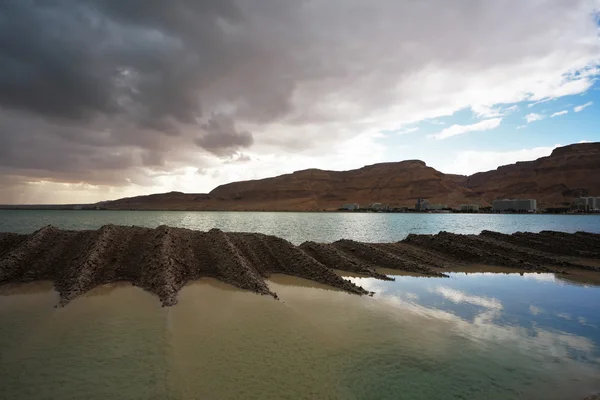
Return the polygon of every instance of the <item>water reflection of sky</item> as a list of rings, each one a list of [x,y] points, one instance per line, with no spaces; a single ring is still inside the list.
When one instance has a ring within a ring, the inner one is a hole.
[[[600,287],[568,284],[554,278],[553,274],[520,274],[452,273],[450,278],[421,278],[398,276],[395,282],[386,282],[368,278],[349,278],[353,282],[377,293],[375,298],[392,306],[417,313],[423,316],[453,322],[453,334],[458,334],[472,340],[493,344],[511,343],[529,353],[533,357],[543,359],[554,358],[571,360],[600,366],[600,314],[597,309],[600,304]]]

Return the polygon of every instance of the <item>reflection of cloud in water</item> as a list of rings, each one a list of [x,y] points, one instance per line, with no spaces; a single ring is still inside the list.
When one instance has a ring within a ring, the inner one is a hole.
[[[438,294],[456,303],[468,303],[483,307],[482,311],[471,321],[462,318],[450,312],[421,305],[405,294],[389,293],[389,286],[370,278],[350,278],[351,281],[377,293],[374,300],[385,306],[390,311],[404,311],[427,319],[427,324],[437,323],[449,324],[450,328],[443,326],[443,331],[450,332],[460,335],[480,344],[493,344],[510,345],[522,352],[528,353],[532,357],[546,361],[546,357],[553,357],[563,361],[574,360],[573,352],[586,354],[589,362],[600,364],[600,358],[593,356],[596,346],[590,339],[565,332],[545,329],[538,326],[528,327],[509,325],[501,325],[497,323],[503,311],[502,303],[496,299],[470,295],[457,290],[441,287],[436,288],[433,292]],[[529,311],[542,311],[532,306]],[[446,337],[442,335],[438,340],[442,340]]]
[[[596,325],[588,323],[588,322],[585,318],[581,317],[578,317],[577,320],[578,323],[583,326],[590,327],[596,329],[600,329]]]
[[[534,315],[538,315],[544,312],[543,311],[543,310],[539,308],[532,305],[530,305],[529,308],[531,314]]]
[[[383,294],[386,290],[386,286],[383,281],[376,280],[371,278],[353,277],[348,277],[347,275],[346,279],[357,285],[362,286],[365,290],[378,293],[376,294]]]
[[[562,282],[556,278],[555,274],[551,273],[525,273],[522,278],[528,279],[545,282],[550,282],[554,283],[561,284]]]
[[[453,302],[458,304],[463,303],[467,303],[479,306],[490,309],[496,309],[500,310],[503,308],[502,303],[498,300],[493,298],[489,298],[478,296],[474,296],[468,295],[461,291],[445,287],[438,286],[431,292],[439,294],[445,298]]]
[[[415,301],[416,301],[420,298],[419,297],[416,293],[412,293],[408,292],[410,293],[405,293],[405,297],[410,300]]]
[[[513,270],[509,268],[497,271],[489,272],[450,272],[450,276],[460,276],[462,280],[466,278],[473,279],[480,278],[483,276],[497,276],[498,274],[507,275],[520,275],[524,278],[544,282],[562,283],[553,273],[539,272],[519,272],[519,270]]]
[[[554,273],[522,273],[522,275],[524,279],[540,281],[545,282],[550,282],[560,284],[563,282],[556,277]],[[499,272],[468,272],[459,274],[461,278],[479,278],[483,276],[493,276],[498,275]],[[499,273],[510,275],[516,275],[521,273],[516,270],[515,272],[503,271]],[[458,272],[454,274],[459,275]]]
[[[565,313],[557,313],[556,316],[563,319],[568,320],[570,321],[572,318],[569,314]]]

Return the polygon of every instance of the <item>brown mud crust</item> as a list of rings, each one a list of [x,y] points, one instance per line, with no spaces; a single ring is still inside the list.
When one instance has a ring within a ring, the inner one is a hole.
[[[555,232],[529,233],[517,233],[509,235],[486,231],[478,235],[464,235],[445,232],[441,232],[435,235],[410,235],[400,243],[417,247],[430,252],[432,259],[441,254],[443,258],[439,259],[439,267],[451,269],[458,264],[475,264],[508,267],[526,271],[567,273],[571,269],[587,270],[599,272],[600,268],[587,263],[575,261],[566,255],[576,254],[581,258],[593,258],[600,250],[600,234],[577,233],[573,234]],[[520,240],[525,234],[530,240]],[[586,237],[590,240],[578,240],[579,237]],[[543,250],[539,242],[544,244]]]
[[[393,243],[366,243],[342,240],[330,244],[306,242],[299,246],[277,237],[255,233],[226,233],[216,229],[206,232],[161,226],[156,229],[107,225],[97,230],[70,231],[48,226],[28,235],[0,233],[0,285],[50,280],[60,296],[60,307],[100,285],[116,282],[129,282],[158,296],[164,306],[176,305],[178,292],[187,283],[204,277],[216,279],[242,289],[278,298],[265,282],[272,274],[283,274],[306,279],[357,295],[374,295],[337,274],[335,270],[386,280],[394,279],[376,271],[381,268],[432,277],[444,277],[446,272],[457,270],[465,264],[503,266],[517,271],[550,272],[562,274],[583,270],[592,274],[600,273],[600,234],[579,233],[571,234],[554,232],[503,234],[485,231],[479,235],[461,235],[444,232],[434,235],[409,235],[404,241]]]

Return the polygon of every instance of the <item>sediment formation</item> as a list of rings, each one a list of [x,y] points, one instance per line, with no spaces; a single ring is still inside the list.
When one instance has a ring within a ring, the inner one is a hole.
[[[70,231],[48,226],[28,235],[0,233],[0,284],[51,280],[60,295],[60,305],[66,305],[69,301],[99,285],[119,281],[127,281],[157,295],[165,307],[176,304],[178,291],[188,282],[203,277],[212,277],[240,288],[277,298],[265,281],[271,274],[280,273],[307,279],[359,295],[374,294],[337,275],[336,269],[379,279],[394,279],[377,272],[377,268],[394,269],[424,276],[443,277],[444,273],[467,264],[501,266],[519,270],[568,274],[570,270],[600,271],[591,261],[600,260],[600,234],[580,233],[571,234],[554,232],[503,234],[485,231],[478,235],[461,235],[444,232],[434,235],[409,235],[404,241],[392,243],[366,243],[342,240],[330,244],[306,242],[298,246],[278,237],[255,233],[226,233],[216,229],[206,232],[162,226],[155,229],[107,225],[95,231]]]

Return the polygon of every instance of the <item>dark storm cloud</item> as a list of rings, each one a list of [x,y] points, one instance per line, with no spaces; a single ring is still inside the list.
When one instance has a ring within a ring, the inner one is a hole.
[[[5,1],[0,9],[0,104],[7,108],[25,109],[52,116],[58,116],[73,119],[89,118],[93,112],[116,112],[116,106],[111,95],[111,84],[106,84],[112,77],[112,71],[104,69],[103,64],[94,62],[98,58],[89,47],[87,32],[80,32],[83,36],[77,35],[80,25],[86,23],[82,17],[80,23],[58,15],[61,10],[35,10],[30,1]]]
[[[32,111],[43,115],[68,119],[88,119],[97,115],[125,114],[144,126],[166,131],[175,122],[191,124],[200,112],[198,92],[221,68],[225,53],[219,19],[232,21],[236,15],[234,6],[228,1],[166,1],[55,0],[51,1],[7,0],[0,5],[0,103],[3,107]]]
[[[195,143],[199,146],[219,156],[231,155],[237,152],[237,150],[251,146],[254,140],[252,134],[246,131],[237,131],[233,120],[225,115],[217,114],[213,114],[208,122],[203,125],[205,133],[195,139]]]
[[[127,0],[5,0],[0,2],[0,167],[31,171],[47,171],[45,175],[56,176],[69,172],[74,178],[89,180],[103,170],[126,169],[134,167],[163,167],[168,154],[188,147],[203,129],[197,118],[202,117],[202,92],[209,92],[212,84],[238,65],[247,54],[252,54],[251,45],[225,31],[243,20],[235,2],[228,0]],[[214,154],[225,155],[252,144],[252,136],[246,132],[237,133],[232,123],[223,118],[208,123],[205,134],[194,142]]]
[[[184,167],[206,168],[230,161],[252,147],[252,154],[308,153],[321,156],[334,152],[338,145],[371,128],[389,113],[387,124],[394,124],[396,118],[434,118],[442,107],[449,113],[480,103],[485,105],[515,101],[514,92],[537,91],[540,97],[553,97],[534,85],[525,90],[522,82],[491,72],[507,68],[514,77],[537,83],[537,76],[551,77],[597,58],[597,24],[586,19],[592,7],[590,0],[528,2],[509,0],[500,2],[427,0],[382,0],[374,2],[351,0],[0,0],[0,173],[6,176],[120,185],[133,180],[148,183],[159,174],[174,173]]]
[[[31,115],[24,116],[22,112],[12,112],[0,111],[0,176],[16,175],[27,181],[44,180],[71,183],[85,182],[94,184],[113,185],[125,185],[135,181],[147,185],[151,183],[148,179],[148,172],[137,167],[143,167],[161,171],[165,169],[165,152],[160,141],[161,135],[155,132],[148,132],[138,138],[140,142],[134,143],[136,135],[124,135],[120,138],[118,133],[91,127],[82,127],[76,124],[56,124]]]

